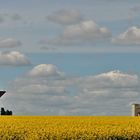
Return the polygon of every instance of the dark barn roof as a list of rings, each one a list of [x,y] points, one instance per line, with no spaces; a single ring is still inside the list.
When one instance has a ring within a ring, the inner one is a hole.
[[[5,91],[0,91],[0,97],[7,92]]]

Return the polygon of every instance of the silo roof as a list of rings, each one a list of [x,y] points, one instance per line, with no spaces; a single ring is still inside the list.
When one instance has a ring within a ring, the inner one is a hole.
[[[5,91],[0,91],[0,97],[7,92]]]

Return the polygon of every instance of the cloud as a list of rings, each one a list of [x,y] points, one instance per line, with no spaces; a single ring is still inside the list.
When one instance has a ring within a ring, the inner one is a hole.
[[[19,52],[15,51],[10,51],[12,52],[0,52],[0,65],[16,66],[21,66],[30,65],[31,63],[26,57],[25,55]]]
[[[124,73],[117,70],[112,71],[95,75],[90,75],[78,77],[71,77],[66,74],[62,76],[61,73],[65,73],[58,69],[55,65],[49,64],[41,64],[36,66],[25,75],[22,77],[18,78],[10,83],[9,92],[12,93],[8,95],[6,100],[7,104],[13,104],[17,99],[20,103],[23,101],[22,105],[12,107],[17,111],[17,114],[22,114],[23,112],[21,111],[25,105],[28,109],[24,108],[24,113],[29,115],[33,114],[62,115],[94,115],[101,115],[104,111],[104,114],[108,115],[112,113],[116,114],[120,113],[121,114],[125,114],[126,110],[129,112],[129,108],[125,107],[131,102],[129,101],[135,100],[139,98],[139,93],[140,89],[139,87],[140,83],[138,75],[132,74]],[[57,78],[53,78],[56,76],[57,74]]]
[[[107,28],[103,27],[99,27],[94,21],[90,20],[88,21],[83,21],[78,24],[66,26],[63,33],[57,37],[49,40],[48,39],[46,40],[44,39],[40,41],[42,44],[55,45],[65,45],[80,44],[78,45],[85,44],[91,44],[104,41],[107,40],[109,40],[111,36],[111,33]]]
[[[62,95],[67,91],[65,91],[65,87],[63,86],[61,87],[57,86],[59,87],[55,86],[50,86],[43,84],[45,85],[42,85],[38,83],[36,84],[29,84],[29,85],[24,87],[24,86],[20,88],[19,93],[26,92],[24,93],[37,94],[39,95],[37,96],[42,95],[46,93],[48,95],[59,95],[57,96]]]
[[[118,36],[112,39],[112,43],[116,44],[125,45],[140,45],[140,28],[138,28],[134,26],[132,27],[131,27],[126,31],[123,33],[122,33]]]
[[[98,83],[97,81],[100,81],[100,87],[117,87],[121,88],[122,87],[126,87],[124,88],[131,86],[129,87],[133,86],[132,87],[136,85],[138,85],[138,76],[136,75],[132,75],[125,73],[120,72],[119,70],[114,70],[116,71],[112,71],[105,73],[100,74],[94,77],[95,80],[98,80],[95,82]]]
[[[35,66],[28,74],[29,76],[34,77],[52,77],[61,76],[62,74],[63,73],[59,72],[56,66],[51,64],[42,64]]]
[[[51,15],[47,16],[47,19],[55,23],[61,24],[62,25],[66,25],[78,23],[82,20],[82,17],[79,11],[78,10],[70,9],[72,10],[68,9],[63,9],[55,12]]]
[[[14,48],[20,46],[22,43],[19,41],[15,39],[11,38],[0,38],[0,48]]]
[[[95,97],[93,98],[100,97],[104,97],[108,98],[113,97],[123,97],[127,95],[134,96],[130,94],[135,92],[136,91],[134,90],[138,88],[140,83],[137,75],[133,75],[125,73],[123,73],[117,70],[118,71],[114,70],[116,71],[112,71],[93,76],[89,76],[82,78],[81,79],[79,82],[81,84],[79,84],[81,91],[80,95],[85,96],[92,98],[91,96]],[[135,93],[134,95],[136,95]]]

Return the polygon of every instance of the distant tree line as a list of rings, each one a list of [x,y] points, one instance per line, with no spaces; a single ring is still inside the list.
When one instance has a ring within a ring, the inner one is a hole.
[[[4,108],[1,108],[1,115],[12,115],[12,111],[7,110],[6,109],[6,112]]]

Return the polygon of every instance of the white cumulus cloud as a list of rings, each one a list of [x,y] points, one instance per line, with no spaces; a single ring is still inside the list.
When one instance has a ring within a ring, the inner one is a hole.
[[[116,86],[117,87],[125,87],[134,86],[138,85],[139,82],[138,77],[137,75],[133,75],[125,73],[123,73],[118,70],[113,70],[115,71],[112,71],[105,73],[100,74],[96,76],[95,77],[96,80],[98,80],[102,81],[102,83],[104,82],[103,86],[104,85],[108,84],[107,85],[109,86],[110,84],[110,87]]]
[[[54,77],[62,75],[63,74],[59,71],[58,70],[56,66],[51,64],[42,64],[35,66],[28,74],[29,76],[34,77],[45,77],[43,76],[47,77],[45,76],[50,77]]]
[[[134,26],[132,27],[131,27],[126,31],[123,33],[122,33],[118,36],[112,39],[112,42],[116,44],[125,45],[140,45],[140,28]]]
[[[65,45],[80,44],[90,44],[98,42],[103,42],[101,41],[109,40],[111,36],[111,32],[106,28],[105,27],[101,27],[94,22],[95,21],[90,20],[88,21],[83,21],[78,24],[70,25],[65,27],[64,32],[55,38],[48,40],[42,39],[44,40],[39,42],[44,43],[45,43],[49,45]]]
[[[19,66],[30,65],[31,63],[24,54],[21,53],[16,51],[12,51],[10,52],[0,52],[0,65],[4,65],[15,66]]]
[[[64,33],[65,34],[63,34],[66,39],[76,39],[74,38],[82,39],[86,39],[90,40],[95,39],[105,38],[108,37],[106,38],[110,37],[110,33],[108,29],[104,27],[99,27],[94,21],[90,20],[91,21],[84,21],[79,24],[73,25],[71,25],[65,28]]]
[[[77,85],[80,87],[81,95],[84,96],[88,96],[92,98],[92,96],[95,97],[113,97],[117,97],[122,96],[127,92],[132,90],[134,94],[133,88],[134,89],[136,89],[138,88],[140,83],[137,75],[131,74],[123,73],[117,70],[116,70],[105,73],[103,73],[96,75],[92,75],[80,78]]]

